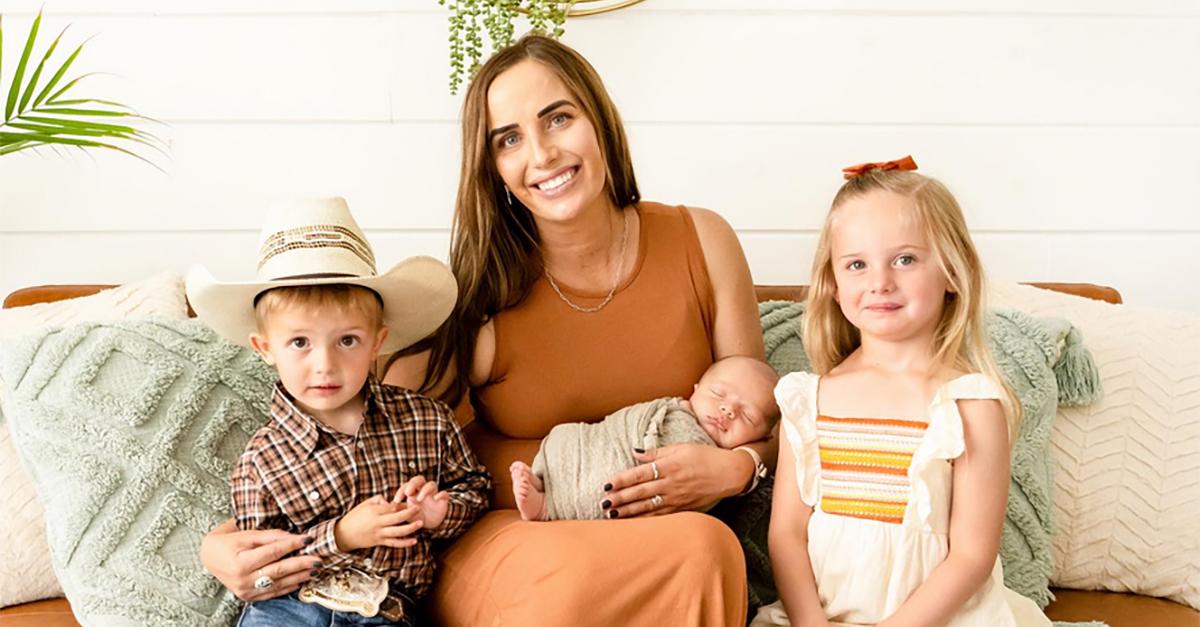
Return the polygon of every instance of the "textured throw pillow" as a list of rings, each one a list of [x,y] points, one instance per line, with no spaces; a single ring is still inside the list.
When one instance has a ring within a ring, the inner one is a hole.
[[[1104,400],[1088,406],[1060,410],[1051,433],[1052,455],[1056,466],[1054,499],[1057,530],[1053,538],[1053,584],[1065,587],[1139,593],[1168,598],[1200,610],[1200,456],[1200,314],[1101,302],[1013,284],[993,285],[991,303],[1068,319],[1083,333],[1101,374]]]
[[[1049,436],[1056,409],[1064,391],[1070,391],[1075,402],[1089,402],[1095,398],[1097,381],[1086,352],[1078,345],[1079,335],[1070,336],[1070,325],[1061,320],[1035,319],[1016,311],[995,311],[989,317],[989,339],[994,356],[1005,378],[1020,400],[1023,417],[1012,455],[1012,479],[1000,552],[1007,586],[1044,607],[1050,601],[1051,541],[1053,527],[1052,476],[1049,458]],[[804,309],[804,303],[777,301],[760,304],[760,316],[768,361],[781,373],[811,369],[801,341],[800,331]]]
[[[144,320],[79,325],[0,342],[0,375],[6,383],[8,417],[17,451],[33,477],[44,506],[51,557],[73,611],[83,624],[229,625],[241,604],[201,567],[197,556],[201,537],[230,514],[228,474],[250,435],[266,421],[274,372],[250,350],[230,345],[196,320]]]
[[[0,607],[61,596],[62,590],[52,568],[46,539],[43,512],[31,480],[19,463],[12,445],[8,426],[3,421],[3,391],[0,383],[0,485],[4,486],[0,494],[0,551]],[[183,279],[175,273],[166,272],[145,279],[85,297],[0,311],[0,340],[31,333],[43,329],[92,320],[114,320],[153,317],[182,319],[188,317]]]

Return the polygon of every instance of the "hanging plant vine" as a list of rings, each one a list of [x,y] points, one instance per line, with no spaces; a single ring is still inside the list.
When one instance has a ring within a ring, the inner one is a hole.
[[[512,44],[515,38],[515,21],[519,13],[525,15],[532,31],[541,32],[555,38],[561,37],[564,31],[563,25],[573,3],[551,0],[438,0],[439,4],[449,9],[450,79],[450,91],[455,94],[463,82],[473,75],[480,65],[485,55],[484,32],[495,50]]]

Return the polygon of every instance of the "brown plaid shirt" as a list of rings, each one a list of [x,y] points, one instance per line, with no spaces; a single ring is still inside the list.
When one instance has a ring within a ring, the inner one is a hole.
[[[315,539],[303,552],[321,556],[324,569],[337,569],[350,566],[390,579],[394,598],[399,583],[414,600],[423,597],[432,583],[435,569],[432,540],[456,538],[486,511],[490,477],[468,447],[447,405],[403,388],[381,384],[372,375],[365,384],[366,410],[358,434],[351,436],[332,429],[300,410],[277,381],[271,408],[272,420],[253,435],[230,478],[235,516],[238,529],[280,529],[309,535]],[[355,505],[377,494],[389,499],[402,484],[419,474],[450,493],[447,517],[438,528],[418,530],[416,545],[403,549],[378,546],[346,553],[338,549],[334,534],[335,523]]]

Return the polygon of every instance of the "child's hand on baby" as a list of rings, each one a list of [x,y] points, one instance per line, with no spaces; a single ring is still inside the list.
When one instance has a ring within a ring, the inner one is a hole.
[[[439,491],[436,483],[425,480],[423,476],[419,475],[412,478],[397,490],[393,498],[393,503],[398,504],[402,503],[408,507],[417,509],[420,513],[419,518],[423,523],[423,528],[434,529],[440,526],[444,520],[448,511],[449,498],[447,491]]]
[[[335,524],[334,535],[339,551],[348,551],[376,546],[386,546],[396,548],[406,548],[415,544],[416,540],[410,536],[424,526],[420,509],[389,501],[382,496],[376,495],[354,507]]]

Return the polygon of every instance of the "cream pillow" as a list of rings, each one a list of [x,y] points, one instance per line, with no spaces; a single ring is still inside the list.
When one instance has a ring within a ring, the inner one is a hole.
[[[1200,427],[1200,314],[1127,305],[1116,305],[1015,284],[994,284],[988,305],[1018,309],[1039,316],[1064,317],[1078,328],[1101,373],[1104,399],[1089,406],[1059,409],[1050,439],[1056,465],[1052,584],[1060,587],[1131,592],[1167,598],[1200,609]]]
[[[61,596],[63,592],[52,569],[44,522],[44,513],[30,478],[18,461],[11,439],[8,425],[3,422],[3,398],[0,397],[0,498],[0,607]],[[43,329],[96,320],[116,320],[153,317],[178,319],[187,317],[187,306],[183,281],[178,274],[165,272],[145,279],[85,297],[4,310],[0,310],[0,339],[22,336]]]

